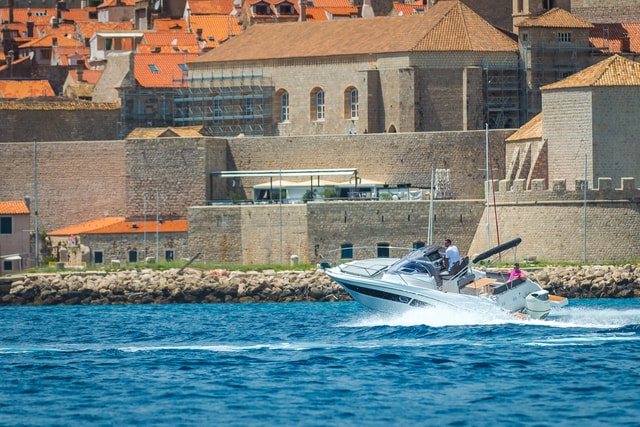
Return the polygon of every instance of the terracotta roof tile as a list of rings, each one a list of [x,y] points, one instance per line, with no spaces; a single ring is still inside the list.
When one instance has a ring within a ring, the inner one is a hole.
[[[379,53],[390,53],[414,51],[450,51],[452,44],[457,50],[474,51],[502,51],[517,52],[517,43],[492,26],[459,1],[441,1],[426,13],[402,17],[381,17],[362,19],[350,19],[288,23],[273,25],[253,25],[243,33],[197,59],[195,63],[207,63],[307,57],[349,55],[367,55]],[[344,41],[357,39],[357,42],[350,43]]]
[[[398,16],[406,16],[411,15],[415,13],[423,13],[427,10],[427,6],[423,4],[415,3],[411,4],[394,2],[393,5],[394,10]]]
[[[191,11],[191,15],[209,15],[213,14],[222,15],[228,15],[235,10],[234,4],[234,0],[189,0],[189,6]]]
[[[104,22],[89,21],[85,22],[80,22],[76,23],[78,29],[83,38],[87,40],[91,38],[96,31],[115,30],[129,30],[133,29],[133,24],[130,22]]]
[[[54,39],[57,46],[68,47],[78,47],[80,48],[85,46],[80,41],[73,39],[65,37],[61,37],[55,34],[46,35],[46,36],[35,39],[27,43],[20,45],[20,48],[45,47],[50,47],[54,46]]]
[[[0,201],[0,215],[15,215],[30,214],[30,211],[25,202],[21,200],[22,201]]]
[[[83,78],[82,82],[95,85],[101,76],[104,70],[83,70]],[[78,74],[77,70],[70,70],[69,73],[74,82],[78,82]]]
[[[558,8],[553,8],[542,15],[524,20],[516,25],[521,28],[526,27],[562,28],[593,28],[592,24],[572,14],[564,9]]]
[[[175,127],[153,128],[137,128],[128,134],[125,139],[146,139],[151,138],[172,137],[170,138],[179,137],[202,137],[206,132],[203,126],[188,126],[184,127]]]
[[[509,142],[515,141],[533,139],[538,139],[542,138],[542,112],[534,117],[526,123],[516,132],[505,140]]]
[[[352,5],[349,0],[309,0],[307,5],[312,5],[312,7],[324,8],[333,7],[351,7]]]
[[[322,9],[331,17],[335,17],[339,16],[341,17],[345,17],[357,16],[358,12],[358,7],[327,7]]]
[[[618,55],[614,55],[564,79],[554,83],[541,87],[542,90],[588,87],[634,86],[640,86],[640,63],[625,58]]]
[[[135,79],[142,87],[170,87],[185,86],[186,82],[181,81],[187,70],[183,69],[189,61],[195,59],[199,55],[190,53],[173,53],[169,54],[159,53],[155,53],[147,54],[139,53],[134,55]]]
[[[165,31],[163,32],[148,32],[144,33],[141,43],[150,46],[185,46],[192,45],[197,46],[196,34],[194,32],[190,33],[186,32],[171,32]]]
[[[176,31],[174,30],[186,31],[188,26],[185,20],[181,19],[159,18],[153,20],[153,28],[158,31]]]
[[[328,20],[328,17],[325,11],[325,9],[316,7],[308,6],[307,5],[306,12],[306,17],[307,21],[324,21]]]
[[[191,16],[191,27],[194,33],[199,29],[202,29],[202,38],[206,43],[205,48],[214,47],[230,38],[230,36],[235,36],[242,33],[242,28],[237,17],[233,16],[215,15],[210,15],[206,16]]]
[[[589,33],[589,38],[591,45],[608,53],[621,53],[625,49],[623,40],[628,38],[628,51],[636,53],[640,52],[640,23],[620,23],[616,24],[595,24]]]
[[[73,8],[62,12],[62,19],[66,21],[79,22],[83,22],[92,20],[89,17],[89,13],[87,9]]]
[[[132,7],[136,5],[137,0],[105,0],[104,2],[97,6],[98,9],[107,7],[126,6]],[[120,1],[121,5],[117,5],[118,1]]]
[[[156,226],[159,233],[188,232],[188,221],[184,220],[162,221],[156,224],[156,221],[136,222],[129,222],[125,221],[125,217],[107,217],[52,231],[47,234],[53,236],[84,235],[90,234],[94,235],[105,234],[141,234],[146,231],[148,233],[156,231]]]
[[[49,82],[45,80],[0,80],[0,98],[11,99],[16,99],[32,97],[49,96],[55,96],[52,88]]]
[[[49,26],[51,17],[55,17],[57,12],[56,8],[34,8],[14,8],[14,22],[27,23],[29,20],[37,26],[42,25]],[[8,8],[0,9],[0,17],[2,22],[8,21],[9,12]],[[31,11],[31,17],[28,16],[29,10]]]

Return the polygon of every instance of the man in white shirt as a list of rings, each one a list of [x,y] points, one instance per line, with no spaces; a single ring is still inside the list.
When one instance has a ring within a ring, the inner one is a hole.
[[[445,255],[445,268],[450,272],[452,267],[456,262],[460,262],[461,260],[458,248],[454,245],[452,243],[450,239],[446,239],[444,244],[446,248]]]

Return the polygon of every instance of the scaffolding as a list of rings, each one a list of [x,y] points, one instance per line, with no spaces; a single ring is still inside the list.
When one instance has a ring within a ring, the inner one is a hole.
[[[218,77],[192,78],[185,76],[179,79],[174,79],[175,87],[161,88],[146,88],[142,87],[124,88],[121,93],[122,103],[119,134],[122,139],[135,128],[144,127],[194,126],[199,125],[206,127],[212,136],[233,137],[242,134],[248,136],[264,136],[267,131],[267,124],[271,123],[273,90],[271,79],[259,74],[241,74],[239,75]]]
[[[176,126],[203,125],[214,135],[231,137],[241,134],[248,136],[265,136],[267,123],[271,123],[273,95],[273,86],[270,79],[262,74],[245,74],[244,72],[238,75],[187,78],[187,87],[178,87],[175,99],[175,114],[174,121]]]
[[[483,66],[485,72],[486,82],[486,121],[491,129],[514,128],[523,125],[522,108],[522,94],[523,90],[521,70],[518,63],[490,64],[486,61]]]
[[[593,54],[601,50],[590,45],[580,46],[569,41],[559,42],[557,33],[553,33],[545,38],[537,39],[535,44],[524,42],[521,46],[521,54],[524,78],[524,107],[525,121],[529,120],[542,111],[542,104],[540,87],[559,81],[593,64]]]

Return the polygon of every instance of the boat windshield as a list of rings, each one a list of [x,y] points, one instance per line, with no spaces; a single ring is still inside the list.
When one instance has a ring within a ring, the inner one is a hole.
[[[430,245],[418,249],[406,255],[389,267],[387,274],[428,274],[433,276],[439,270],[442,263],[444,248],[438,245]]]

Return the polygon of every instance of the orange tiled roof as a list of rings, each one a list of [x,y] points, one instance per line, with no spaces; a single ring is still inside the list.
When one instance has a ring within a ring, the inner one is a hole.
[[[57,12],[56,8],[14,8],[13,17],[14,15],[14,22],[25,23],[29,21],[34,22],[35,26],[44,25],[50,25],[50,21],[52,17],[56,17]],[[0,17],[2,22],[8,21],[9,12],[8,8],[0,9]],[[29,10],[31,11],[31,17],[28,16]]]
[[[316,7],[308,6],[307,5],[306,12],[306,17],[307,21],[324,21],[328,20],[328,17],[325,11],[325,9]]]
[[[394,2],[393,5],[394,9],[399,16],[406,16],[411,15],[417,13],[424,13],[427,9],[427,5],[417,3],[411,4],[402,3]]]
[[[138,0],[105,0],[104,2],[97,6],[98,9],[107,7],[126,6],[132,7],[136,5],[137,1]],[[120,1],[120,5],[117,5],[118,1]]]
[[[138,53],[148,54],[151,53],[191,53],[198,54],[202,51],[198,45],[184,46],[177,45],[173,46],[172,45],[162,46],[138,45],[136,48]]]
[[[157,53],[145,54],[139,53],[134,55],[135,78],[139,85],[143,87],[170,87],[185,86],[186,82],[180,81],[187,72],[180,67],[186,67],[187,62],[196,58],[198,54],[172,53],[171,54]]]
[[[521,28],[526,27],[562,28],[590,28],[594,26],[592,24],[572,14],[564,9],[558,8],[553,8],[540,16],[529,18],[516,25]]]
[[[88,9],[84,9],[74,8],[76,9],[71,9],[62,12],[62,19],[66,21],[81,22],[90,21]]]
[[[349,0],[309,0],[307,5],[312,5],[312,7],[322,8],[333,7],[351,7],[352,5]]]
[[[197,63],[239,61],[346,55],[364,55],[416,51],[434,51],[517,52],[517,43],[488,23],[460,1],[441,1],[424,14],[417,14],[405,17],[379,17],[367,19],[351,19],[286,23],[275,25],[254,25],[238,36],[193,61]],[[358,40],[348,44],[346,40]]]
[[[185,127],[175,127],[153,128],[136,128],[127,135],[125,139],[142,139],[168,137],[203,137],[207,130],[202,126],[187,126]]]
[[[640,86],[640,63],[625,58],[618,55],[614,55],[566,78],[557,82],[541,87],[541,90],[587,87],[635,86]]]
[[[11,99],[17,99],[30,97],[55,96],[52,88],[48,81],[44,80],[0,80],[0,98]]]
[[[636,53],[640,52],[640,23],[619,23],[615,24],[595,24],[589,33],[589,38],[591,45],[608,53],[621,53],[623,50],[623,39],[628,38],[628,51]]]
[[[78,30],[84,39],[90,39],[96,31],[113,30],[129,30],[133,29],[133,24],[130,22],[105,22],[87,21],[85,22],[80,22],[76,23]]]
[[[54,37],[56,40],[56,45],[63,47],[76,47],[81,48],[85,46],[79,40],[71,39],[66,37],[62,37],[55,35],[47,35],[43,37],[38,38],[26,43],[20,45],[20,48],[50,47],[54,46]]]
[[[510,142],[515,141],[533,139],[538,139],[542,138],[542,113],[535,116],[521,127],[520,129],[506,139],[506,141]]]
[[[196,33],[198,29],[202,29],[202,38],[206,43],[206,47],[214,47],[223,42],[229,39],[230,36],[235,36],[242,33],[242,27],[240,26],[238,18],[234,16],[214,15],[191,16],[191,27],[194,33]]]
[[[228,15],[235,10],[234,4],[234,0],[189,0],[189,7],[192,15],[209,15],[213,14],[224,15]]]
[[[162,221],[156,224],[156,221],[136,222],[127,222],[124,217],[105,217],[80,224],[64,228],[47,233],[49,236],[59,236],[97,234],[123,234],[151,232],[156,232],[156,226],[159,233],[183,232],[188,232],[188,221],[184,220]]]
[[[101,76],[104,70],[88,70],[84,69],[82,75],[83,73],[83,78],[82,82],[84,83],[91,84],[95,85]],[[78,74],[77,70],[69,70],[69,74],[74,82],[78,83]]]
[[[186,31],[188,26],[185,20],[181,19],[160,18],[153,20],[153,28],[158,31],[176,31],[174,30]]]
[[[0,201],[0,215],[15,215],[30,214],[30,211],[25,202],[21,200],[22,201]]]
[[[326,7],[328,8],[323,8],[329,15],[333,17],[338,16],[357,16],[358,12],[358,8],[356,7]]]
[[[145,45],[154,46],[197,46],[196,36],[195,32],[190,33],[186,32],[146,32],[143,36],[141,43]]]

